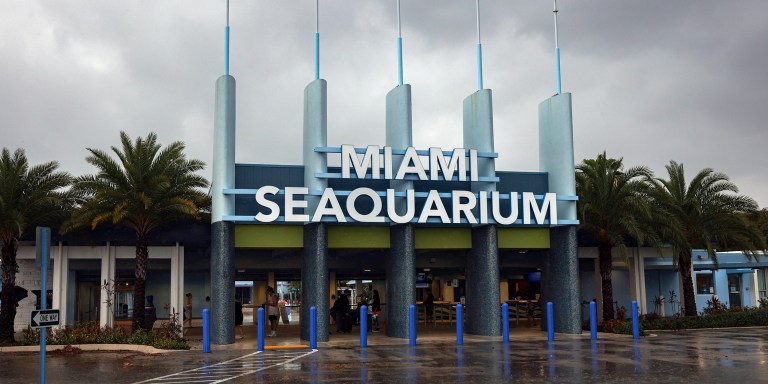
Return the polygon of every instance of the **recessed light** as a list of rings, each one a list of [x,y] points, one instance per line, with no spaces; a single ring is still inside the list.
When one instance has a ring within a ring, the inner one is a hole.
[[[370,272],[373,270],[369,269],[364,269],[364,272]]]

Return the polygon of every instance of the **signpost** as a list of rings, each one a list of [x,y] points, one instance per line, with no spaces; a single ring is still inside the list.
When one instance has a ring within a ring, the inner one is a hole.
[[[40,311],[32,311],[32,327],[40,328],[40,383],[45,384],[46,380],[45,367],[47,330],[45,327],[59,324],[59,310],[48,310],[47,305],[47,271],[49,262],[50,246],[50,228],[46,227],[36,227],[36,261],[41,271],[41,292]]]
[[[31,312],[31,328],[41,328],[53,326],[57,326],[60,324],[59,315],[59,309],[49,309],[45,310],[35,310]]]

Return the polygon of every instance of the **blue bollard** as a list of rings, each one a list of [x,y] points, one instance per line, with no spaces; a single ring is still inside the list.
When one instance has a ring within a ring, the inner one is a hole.
[[[547,302],[546,309],[547,307],[547,323],[548,341],[550,342],[554,341],[554,306],[552,302]]]
[[[203,340],[203,353],[211,353],[210,332],[210,310],[206,308],[202,311],[203,322],[202,324]]]
[[[315,305],[310,308],[310,349],[317,349],[317,311]]]
[[[416,339],[417,335],[416,328],[416,310],[415,305],[409,305],[409,340],[410,338],[409,345],[412,346],[416,346]]]
[[[597,310],[596,303],[597,302],[594,301],[590,302],[590,328],[591,340],[597,340]]]
[[[457,345],[463,345],[463,308],[462,304],[457,304],[456,309],[456,319],[457,323],[456,334],[456,339]]]
[[[257,327],[258,339],[257,346],[257,350],[263,352],[265,348],[265,317],[264,308],[259,307],[257,312],[258,322]]]
[[[509,324],[508,307],[508,303],[503,303],[502,306],[502,326],[503,342],[508,344],[509,340]]]
[[[367,306],[363,304],[360,308],[360,348],[367,348]]]
[[[631,305],[632,317],[632,324],[633,338],[635,339],[639,339],[640,337],[639,324],[639,316],[638,305],[637,301],[632,301]]]

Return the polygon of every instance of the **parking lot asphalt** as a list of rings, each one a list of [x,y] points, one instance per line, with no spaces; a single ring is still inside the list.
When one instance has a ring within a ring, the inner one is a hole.
[[[292,343],[273,340],[265,352],[257,352],[250,346],[251,340],[239,340],[236,344],[216,347],[212,353],[206,355],[199,349],[151,355],[135,352],[49,352],[47,360],[47,383],[282,383],[508,383],[556,382],[561,383],[629,383],[642,382],[665,383],[753,383],[768,382],[768,327],[740,328],[661,332],[636,340],[623,336],[602,334],[597,342],[589,341],[589,335],[557,335],[556,342],[548,343],[544,333],[533,329],[515,333],[508,344],[502,343],[500,338],[465,336],[465,345],[455,345],[455,335],[448,332],[422,332],[415,347],[408,346],[407,340],[394,339],[376,335],[369,340],[369,348],[360,348],[356,334],[346,334],[333,337],[330,343],[321,343],[315,351],[304,347],[296,340]],[[39,354],[34,352],[0,353],[0,384],[38,382]]]

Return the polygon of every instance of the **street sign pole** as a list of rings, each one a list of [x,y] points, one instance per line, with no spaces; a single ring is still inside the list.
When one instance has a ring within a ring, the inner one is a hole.
[[[41,310],[47,310],[47,272],[49,256],[50,232],[50,228],[46,227],[36,227],[36,234],[37,256],[38,265],[41,271]],[[45,384],[46,380],[46,347],[47,327],[40,327],[40,384]]]

